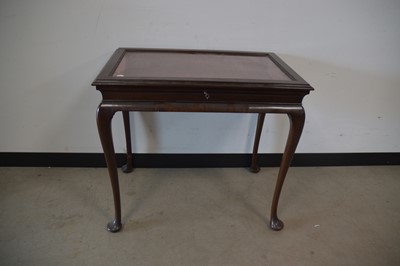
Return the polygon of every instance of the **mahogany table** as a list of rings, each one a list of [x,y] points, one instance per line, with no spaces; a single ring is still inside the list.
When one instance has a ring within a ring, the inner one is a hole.
[[[257,173],[260,169],[257,165],[257,156],[260,137],[266,113],[286,113],[290,120],[290,128],[277,179],[271,209],[270,227],[274,230],[281,230],[284,224],[277,216],[277,207],[283,183],[302,132],[305,116],[302,100],[313,88],[276,55],[271,53],[220,51],[119,48],[111,57],[92,84],[101,92],[103,98],[97,110],[97,126],[106,160],[112,187],[115,211],[115,217],[107,226],[108,231],[117,232],[122,228],[119,184],[114,147],[112,138],[111,121],[115,112],[122,111],[127,145],[127,163],[122,168],[123,172],[132,172],[132,160],[129,111],[165,112],[217,112],[240,113],[259,113],[250,170]]]

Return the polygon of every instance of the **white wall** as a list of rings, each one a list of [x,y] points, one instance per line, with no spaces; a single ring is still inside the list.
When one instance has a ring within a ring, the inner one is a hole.
[[[90,84],[116,47],[147,47],[271,51],[276,53],[317,89],[303,100],[307,113],[306,124],[298,151],[303,153],[354,152],[400,152],[400,0],[342,0],[332,1],[302,0],[193,1],[173,0],[57,0],[9,1],[2,0],[0,7],[0,152],[101,152],[95,121],[95,110],[102,97]],[[240,114],[137,113],[133,116],[135,152],[182,153],[250,153],[256,121],[256,115]],[[282,115],[271,115],[266,122],[260,152],[281,152],[288,129],[287,118]],[[114,137],[117,151],[124,151],[121,115],[114,120]]]

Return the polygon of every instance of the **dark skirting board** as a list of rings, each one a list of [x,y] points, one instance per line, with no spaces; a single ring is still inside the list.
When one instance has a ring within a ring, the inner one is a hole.
[[[214,167],[249,167],[251,162],[251,154],[134,154],[134,167],[143,168],[191,168]],[[0,166],[23,167],[106,167],[103,153],[16,153],[4,152],[0,154]],[[292,166],[354,166],[377,165],[400,165],[400,153],[299,153],[294,156]],[[258,159],[260,167],[278,167],[283,154],[259,154]],[[117,163],[119,167],[125,164],[126,158],[124,154],[117,154]]]

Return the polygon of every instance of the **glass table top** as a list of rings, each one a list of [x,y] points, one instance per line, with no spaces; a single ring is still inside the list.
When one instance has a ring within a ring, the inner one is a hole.
[[[292,79],[287,75],[269,58],[267,54],[229,54],[185,52],[173,52],[131,51],[126,51],[123,57],[112,74],[112,77],[119,78],[144,79],[160,79],[165,78],[169,79],[212,80],[223,80],[268,81],[272,80],[283,81],[291,81]]]

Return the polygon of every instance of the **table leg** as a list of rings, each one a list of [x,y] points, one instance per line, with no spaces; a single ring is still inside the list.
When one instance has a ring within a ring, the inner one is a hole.
[[[116,232],[120,230],[122,226],[121,221],[121,211],[120,196],[117,166],[112,136],[111,121],[115,111],[110,108],[105,108],[100,105],[97,110],[97,122],[98,130],[106,161],[110,178],[111,183],[113,192],[115,212],[115,218],[111,222],[107,224],[108,231],[112,232]]]
[[[288,114],[290,121],[290,128],[288,137],[284,153],[282,159],[278,176],[276,183],[271,210],[271,216],[270,225],[271,229],[278,231],[282,229],[284,225],[282,221],[277,217],[277,211],[278,203],[282,188],[287,172],[292,160],[298,143],[304,126],[305,116],[304,109],[303,109],[293,111]]]
[[[122,111],[124,124],[125,133],[126,143],[126,151],[127,159],[126,164],[121,167],[123,168],[121,168],[124,173],[129,173],[133,171],[133,167],[132,163],[133,159],[132,156],[132,152],[131,137],[130,124],[129,111]]]
[[[258,173],[260,171],[260,167],[258,166],[257,161],[258,149],[261,135],[265,117],[265,113],[259,113],[258,118],[256,131],[253,149],[252,158],[250,169],[250,171],[254,173]]]

